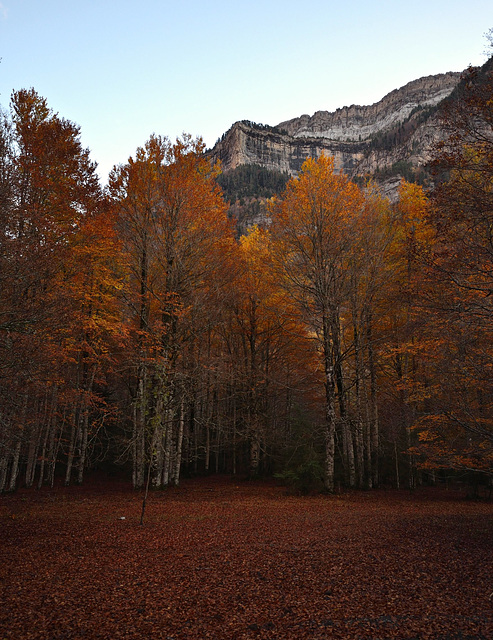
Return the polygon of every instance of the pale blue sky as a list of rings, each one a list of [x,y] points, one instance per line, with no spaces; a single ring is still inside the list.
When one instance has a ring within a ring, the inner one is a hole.
[[[174,138],[184,132],[202,136],[209,147],[237,120],[245,119],[273,125],[290,118],[353,104],[372,104],[394,89],[418,77],[449,71],[459,71],[484,62],[487,43],[484,35],[493,25],[493,2],[489,0],[343,0],[253,0],[247,3],[222,0],[136,0],[132,2],[125,0],[0,0],[0,104],[7,109],[12,90],[34,87],[54,111],[80,125],[83,145],[89,147],[104,182],[113,164],[124,162],[153,132]]]

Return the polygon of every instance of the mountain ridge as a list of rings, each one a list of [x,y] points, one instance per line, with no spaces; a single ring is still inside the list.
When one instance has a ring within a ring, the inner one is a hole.
[[[235,122],[208,153],[214,161],[219,161],[225,174],[244,164],[255,164],[270,170],[297,175],[307,157],[318,157],[323,153],[333,156],[336,171],[344,172],[352,178],[367,176],[376,177],[389,197],[394,198],[403,168],[406,172],[418,171],[430,158],[431,147],[440,139],[441,132],[437,123],[436,112],[440,103],[452,93],[459,83],[463,72],[448,72],[419,78],[387,94],[378,102],[366,106],[354,105],[342,107],[333,112],[317,111],[311,117],[307,114],[284,121],[275,126],[262,125],[246,121]]]
[[[332,112],[324,111],[317,111],[311,116],[305,114],[297,118],[282,122],[277,127],[286,130],[288,134],[297,137],[325,137],[332,140],[353,141],[356,133],[362,140],[370,138],[376,133],[406,120],[411,114],[413,110],[419,107],[435,106],[450,94],[458,83],[461,76],[461,72],[448,72],[424,77],[412,81],[386,94],[382,99],[371,105],[352,105],[339,108]],[[383,112],[391,115],[390,119],[377,117]],[[351,127],[353,123],[360,126]]]

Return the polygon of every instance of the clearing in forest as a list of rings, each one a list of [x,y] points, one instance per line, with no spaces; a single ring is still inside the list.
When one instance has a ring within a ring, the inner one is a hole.
[[[150,494],[144,526],[139,525],[142,495],[119,483],[91,483],[84,487],[20,492],[0,497],[0,638],[5,639],[191,639],[366,639],[485,639],[493,637],[493,502],[468,501],[455,492],[442,489],[421,489],[414,492],[379,491],[303,497],[287,495],[284,488],[271,483],[246,483],[225,477],[184,481],[180,488]]]

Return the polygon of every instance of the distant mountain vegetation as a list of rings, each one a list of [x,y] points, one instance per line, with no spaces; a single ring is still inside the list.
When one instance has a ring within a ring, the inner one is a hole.
[[[343,172],[359,185],[365,184],[370,178],[378,183],[384,195],[395,201],[401,177],[428,187],[433,180],[427,166],[432,148],[441,139],[440,122],[441,107],[451,94],[456,95],[462,76],[457,71],[421,78],[393,91],[373,105],[344,107],[333,112],[319,111],[312,116],[304,115],[272,126],[245,120],[234,123],[207,154],[212,162],[220,162],[224,172],[218,181],[230,206],[230,216],[236,218],[239,230],[255,224],[269,223],[266,200],[284,189],[289,176],[297,176],[306,157],[318,158],[323,154],[333,157],[337,170]]]
[[[427,106],[417,105],[412,111],[406,120],[398,123],[390,129],[380,131],[372,135],[369,145],[369,150],[379,150],[390,151],[396,147],[403,146],[419,128],[419,127],[427,122],[429,118],[437,113],[439,109],[439,105],[425,105]]]
[[[254,198],[263,198],[267,199],[281,192],[285,187],[290,175],[286,172],[282,172],[268,169],[257,164],[239,165],[235,170],[219,175],[217,182],[223,191],[225,200],[227,200],[231,205],[239,201],[241,205],[245,199]]]
[[[224,198],[229,204],[229,216],[235,220],[238,235],[245,234],[250,226],[256,224],[264,225],[269,218],[267,207],[267,200],[282,192],[291,176],[286,172],[269,169],[258,164],[245,164],[218,176],[217,181],[223,192]]]
[[[418,79],[392,92],[373,105],[344,107],[331,113],[320,111],[311,116],[306,115],[272,126],[245,120],[235,123],[207,153],[212,162],[220,162],[224,172],[217,180],[230,206],[230,216],[236,219],[238,232],[242,233],[253,224],[269,224],[269,216],[266,200],[282,192],[289,178],[298,174],[306,157],[318,157],[322,154],[332,156],[339,171],[346,173],[360,187],[372,179],[379,185],[384,195],[395,201],[400,180],[417,183],[426,188],[432,187],[434,178],[429,164],[434,148],[443,137],[442,122],[444,112],[460,98],[470,80],[467,73],[450,72]],[[492,57],[477,73],[476,82],[481,83],[491,70],[493,63]]]

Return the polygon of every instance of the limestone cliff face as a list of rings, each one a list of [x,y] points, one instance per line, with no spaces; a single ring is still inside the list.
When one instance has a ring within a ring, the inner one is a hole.
[[[430,148],[440,135],[435,116],[436,106],[454,90],[462,74],[451,72],[416,80],[390,93],[374,105],[345,107],[334,112],[319,111],[312,116],[305,115],[281,123],[275,127],[260,125],[244,121],[235,123],[210,152],[211,158],[221,161],[223,171],[228,171],[242,164],[256,164],[297,175],[306,157],[319,157],[323,152],[334,157],[336,169],[351,176],[373,174],[403,161],[412,166],[420,166],[428,160]]]
[[[336,110],[335,112],[319,111],[312,116],[305,115],[279,124],[278,128],[286,130],[288,134],[296,138],[323,138],[342,141],[361,141],[368,140],[380,132],[385,131],[407,120],[416,109],[435,106],[451,93],[459,81],[461,73],[449,73],[425,77],[411,82],[399,89],[393,91],[377,103],[370,106],[360,106],[354,105]]]
[[[236,122],[211,152],[214,159],[220,161],[224,172],[245,164],[259,164],[268,168],[290,173],[294,175],[298,173],[307,157],[318,157],[324,152],[334,157],[335,164],[338,170],[347,170],[353,168],[364,158],[363,145],[358,146],[351,143],[329,141],[323,138],[297,138],[277,131],[273,128],[260,128],[244,122]]]

